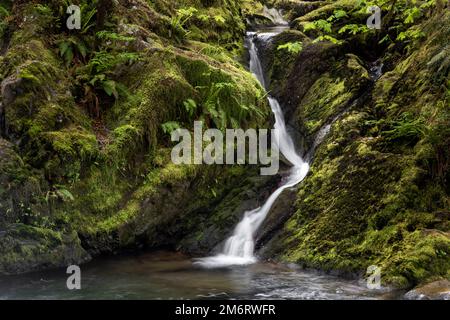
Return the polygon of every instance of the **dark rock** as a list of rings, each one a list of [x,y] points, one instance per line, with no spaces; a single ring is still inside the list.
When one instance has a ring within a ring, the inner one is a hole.
[[[4,111],[4,110],[9,104],[13,102],[19,91],[20,92],[21,91],[20,86],[22,83],[22,78],[17,78],[17,76],[13,75],[3,80],[1,84],[1,89],[2,103],[3,107],[0,111]]]
[[[266,245],[275,234],[281,229],[283,225],[292,215],[295,211],[295,202],[297,190],[296,188],[292,188],[284,191],[276,201],[274,205],[270,211],[266,219],[258,231],[256,237],[256,248],[259,254],[268,258],[270,257],[265,255]]]

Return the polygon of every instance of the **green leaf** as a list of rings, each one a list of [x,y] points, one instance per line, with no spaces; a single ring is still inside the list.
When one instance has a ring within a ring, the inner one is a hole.
[[[297,54],[301,52],[303,48],[302,43],[303,42],[298,41],[296,42],[289,42],[285,44],[277,46],[277,50],[281,50],[285,49],[286,50],[290,53]]]
[[[319,19],[321,20],[314,21],[314,23],[318,29],[320,29],[325,32],[330,33],[332,32],[331,25],[331,23],[323,19]]]
[[[194,114],[197,108],[197,106],[196,102],[192,99],[187,99],[187,100],[183,102],[183,104],[190,117],[192,117]]]
[[[0,16],[4,16],[5,17],[10,15],[9,11],[7,9],[0,5]]]
[[[316,24],[313,22],[308,22],[303,25],[304,32],[308,32],[307,31],[316,29]]]
[[[86,46],[85,47],[84,43],[79,42],[75,44],[77,45],[76,46],[78,51],[82,56],[84,59],[87,55],[87,52],[88,50]]]
[[[346,17],[347,17],[347,12],[344,10],[340,9],[336,9],[334,12],[334,16],[336,19],[340,19]]]
[[[353,35],[355,35],[359,33],[365,33],[369,31],[370,29],[365,25],[351,24],[350,24],[343,26],[338,32],[339,34],[347,32]]]
[[[404,13],[404,17],[405,15],[406,17],[404,21],[405,24],[410,24],[414,22],[414,21],[422,16],[422,12],[419,8],[415,7],[411,7],[413,8],[406,9]]]
[[[115,99],[118,99],[118,94],[116,86],[116,82],[113,80],[107,80],[102,82],[102,87],[105,92],[106,92],[108,96],[114,95]]]
[[[174,121],[170,121],[161,125],[163,132],[167,134],[171,134],[174,131],[180,128],[180,126],[178,122]]]
[[[74,197],[71,192],[66,189],[58,189],[57,188],[56,193],[63,201],[73,201],[74,199]]]
[[[313,42],[314,43],[316,43],[322,41],[329,41],[335,44],[340,45],[344,42],[333,37],[328,35],[323,35],[325,36],[320,36],[316,38]]]
[[[214,15],[214,18],[217,23],[222,25],[225,24],[226,21],[224,17],[220,15],[216,15],[215,17]]]

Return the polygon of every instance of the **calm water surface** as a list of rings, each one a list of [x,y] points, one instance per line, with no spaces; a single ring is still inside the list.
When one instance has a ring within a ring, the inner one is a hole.
[[[128,256],[101,258],[82,266],[82,290],[69,291],[66,287],[67,273],[62,269],[16,276],[0,277],[0,299],[392,299],[400,296],[399,293],[367,289],[362,283],[307,271],[301,271],[277,264],[259,263],[248,266],[231,267],[220,269],[203,269],[193,266],[190,259],[180,254],[164,252]]]

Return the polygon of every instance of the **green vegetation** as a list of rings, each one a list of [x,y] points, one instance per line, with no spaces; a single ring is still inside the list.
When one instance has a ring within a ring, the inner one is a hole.
[[[17,273],[87,261],[90,257],[130,249],[167,247],[201,255],[222,241],[247,209],[259,206],[279,182],[279,177],[258,177],[258,167],[176,166],[170,162],[170,133],[177,128],[192,129],[194,120],[202,120],[207,128],[269,128],[273,122],[264,90],[242,64],[245,59],[243,38],[248,22],[260,25],[271,24],[263,13],[263,4],[284,9],[294,27],[279,34],[263,49],[270,94],[280,100],[290,124],[301,134],[298,143],[308,151],[320,129],[332,123],[331,132],[317,148],[310,173],[297,192],[294,212],[283,212],[284,224],[275,211],[270,221],[276,221],[263,253],[268,257],[319,269],[363,276],[369,264],[383,267],[383,284],[407,287],[450,276],[450,125],[450,86],[449,5],[441,1],[362,1],[202,0],[74,1],[81,9],[81,30],[66,29],[68,0],[19,1],[0,1],[0,273]],[[384,22],[380,31],[366,27],[369,5],[379,5]]]
[[[276,48],[279,50],[283,50],[284,49],[293,54],[297,54],[301,52],[302,48],[302,43],[298,41],[296,42],[289,42],[282,45],[280,45]]]
[[[295,19],[295,26],[305,35],[288,32],[278,35],[272,49],[271,74],[272,88],[287,107],[295,111],[297,127],[304,135],[306,147],[310,145],[319,129],[336,118],[329,135],[318,149],[309,175],[300,187],[297,197],[295,213],[266,245],[265,255],[284,261],[294,262],[306,267],[337,271],[347,275],[363,276],[368,266],[375,265],[382,267],[382,283],[399,287],[408,287],[437,279],[450,277],[450,229],[449,218],[450,190],[449,159],[450,133],[448,129],[450,108],[447,53],[449,30],[440,26],[449,23],[449,11],[442,2],[379,1],[374,3],[351,1],[331,1]],[[380,31],[367,29],[365,22],[368,16],[365,12],[366,6],[376,4],[382,8],[383,26]],[[278,48],[279,44],[291,41],[294,36],[302,40],[303,48],[293,61],[285,59]],[[370,72],[374,65],[382,65],[382,74],[375,75]],[[284,69],[288,75],[279,72]]]
[[[65,26],[67,2],[55,0],[50,2],[34,1],[16,7],[7,1],[1,2],[2,31],[9,30],[10,36],[1,39],[8,42],[7,49],[1,57],[0,80],[4,85],[1,112],[1,150],[0,228],[8,228],[12,224],[21,224],[53,233],[63,238],[70,234],[68,246],[79,246],[78,235],[83,238],[83,247],[91,253],[110,252],[137,243],[131,241],[141,232],[132,226],[123,241],[115,241],[118,232],[129,228],[152,196],[162,206],[172,201],[171,196],[160,196],[170,191],[181,202],[193,198],[185,182],[196,181],[205,187],[199,191],[199,206],[208,206],[217,201],[249,171],[242,171],[232,180],[223,180],[223,186],[210,188],[227,171],[223,170],[210,174],[208,168],[178,168],[169,165],[171,141],[166,134],[178,126],[191,128],[194,120],[204,120],[208,126],[222,128],[229,127],[268,126],[268,107],[262,88],[234,57],[243,47],[242,31],[246,28],[236,0],[204,5],[196,1],[179,5],[169,1],[141,1],[131,10],[125,1],[118,1],[111,5],[109,1],[75,1],[81,8],[81,30],[68,30]],[[30,245],[30,253],[54,251],[56,256],[44,254],[36,267],[64,265],[67,259],[64,246],[56,251],[42,239]],[[10,270],[23,252],[10,252],[7,246],[1,248],[7,258],[0,261],[0,271]],[[184,208],[176,205],[166,223],[180,219]],[[33,253],[20,271],[25,271],[36,257]],[[12,242],[22,242],[19,234],[13,233],[9,236]],[[21,142],[13,148],[8,142],[19,138]],[[88,255],[78,255],[73,262],[79,261]],[[159,238],[157,230],[147,237]],[[167,185],[179,185],[172,192]],[[23,19],[33,14],[34,19]],[[147,215],[156,215],[151,209]]]

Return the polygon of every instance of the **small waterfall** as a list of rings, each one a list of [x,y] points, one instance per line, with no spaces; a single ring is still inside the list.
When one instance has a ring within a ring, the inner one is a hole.
[[[283,17],[278,10],[274,8],[270,8],[270,9],[266,6],[264,6],[263,13],[263,15],[270,19],[275,25],[283,26],[287,26],[289,24],[288,23]]]
[[[222,253],[216,256],[197,259],[194,264],[209,268],[222,267],[232,265],[244,265],[253,263],[257,261],[254,255],[255,240],[255,234],[267,216],[274,203],[284,190],[293,187],[302,181],[306,176],[309,171],[309,164],[298,155],[295,149],[294,143],[287,131],[284,116],[279,103],[275,98],[269,96],[268,100],[275,117],[275,128],[277,132],[279,144],[278,149],[293,166],[288,177],[284,181],[282,186],[275,190],[267,200],[263,206],[250,211],[245,212],[244,216],[235,229],[232,236],[227,239]],[[270,38],[277,33],[258,33],[250,32],[246,34],[249,43],[250,65],[250,70],[265,88],[265,81],[263,71],[255,42],[256,38],[261,41],[270,41]]]

